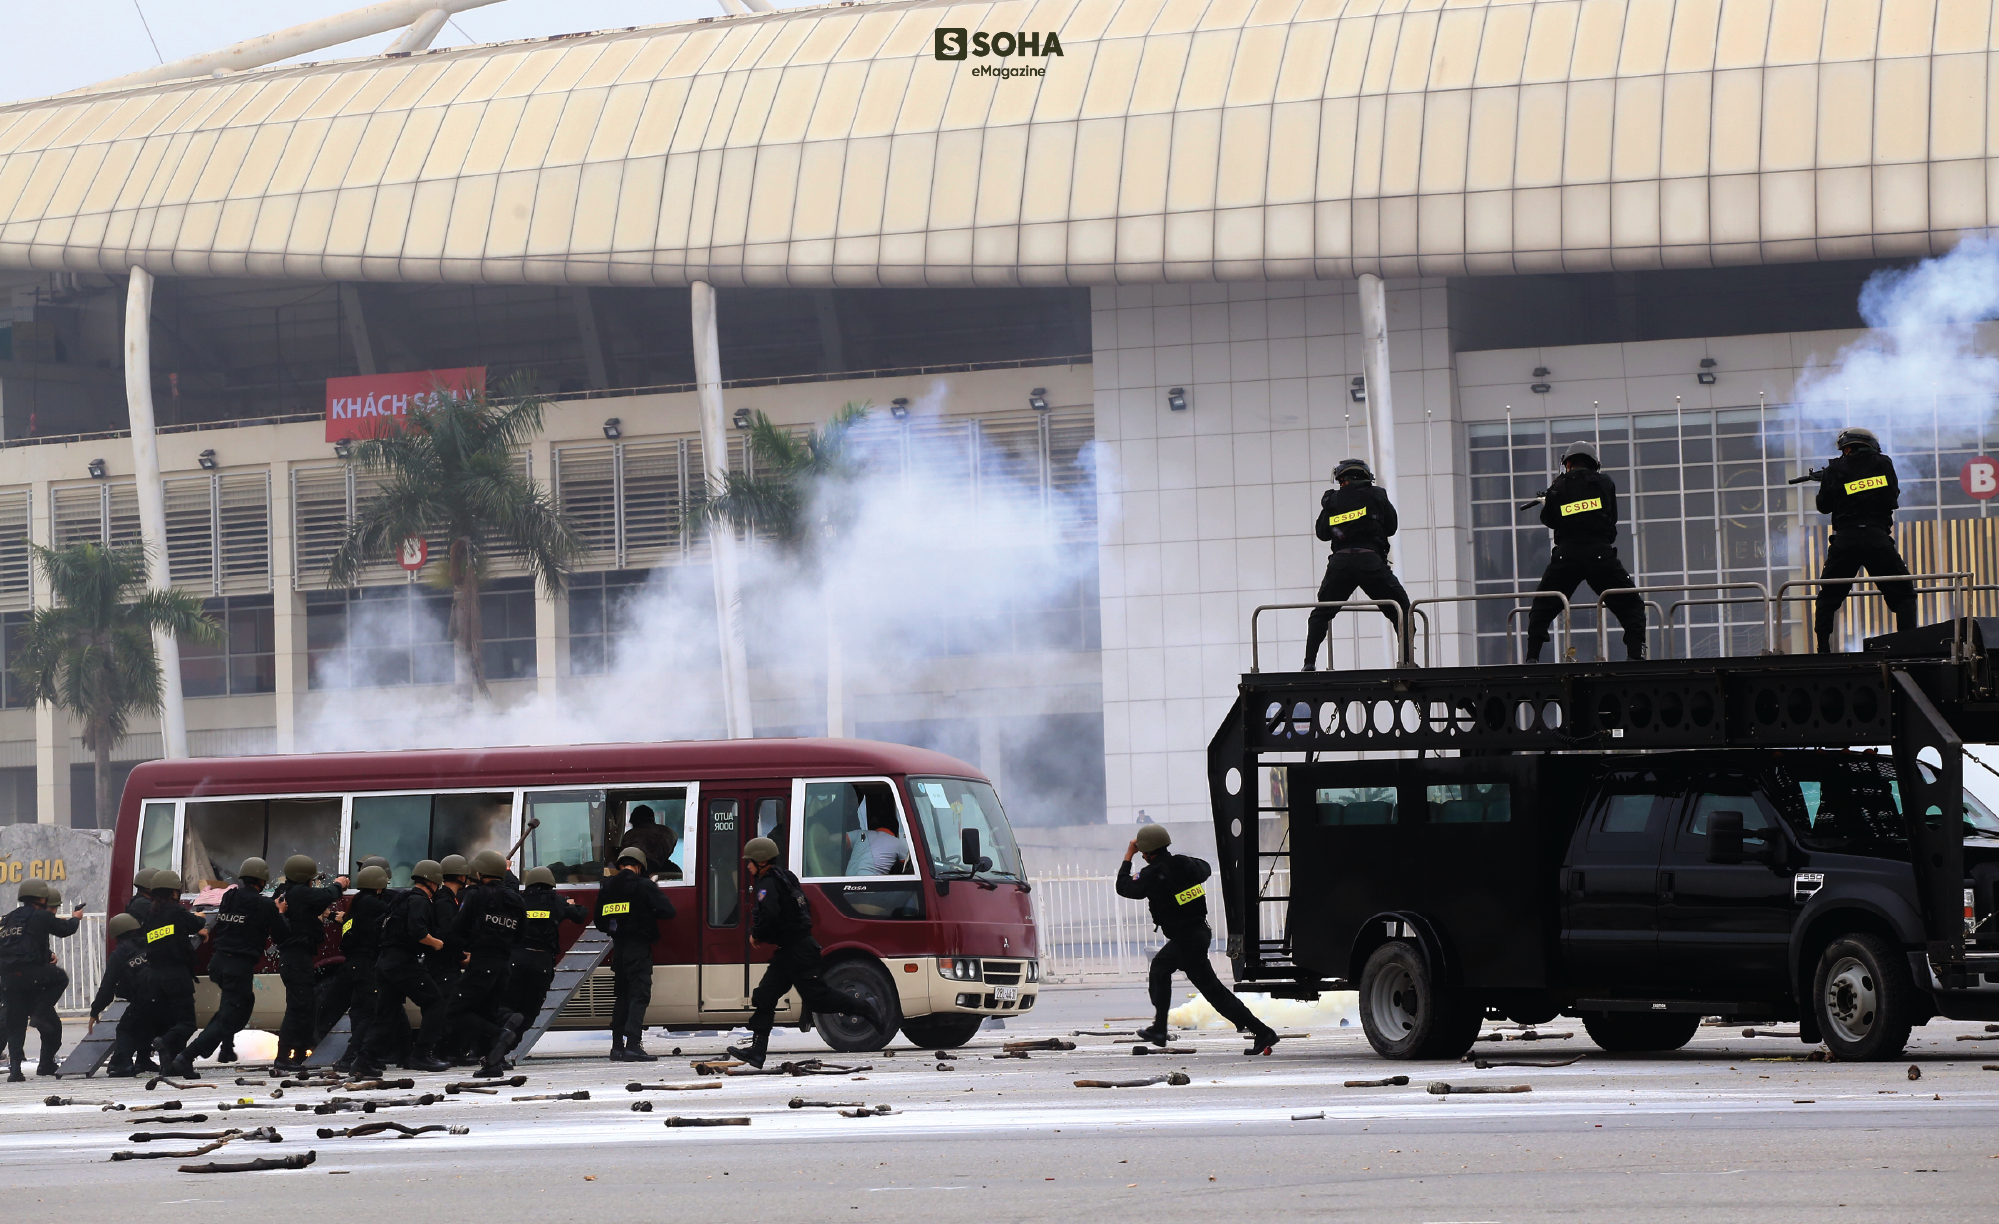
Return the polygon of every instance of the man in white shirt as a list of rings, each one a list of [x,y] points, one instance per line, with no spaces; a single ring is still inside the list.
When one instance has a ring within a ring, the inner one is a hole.
[[[905,846],[897,831],[894,815],[883,815],[869,818],[870,829],[849,834],[850,854],[846,870],[847,876],[892,875],[898,863],[907,857]]]

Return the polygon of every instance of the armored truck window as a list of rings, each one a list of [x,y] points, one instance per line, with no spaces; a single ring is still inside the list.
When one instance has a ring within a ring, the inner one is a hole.
[[[1740,812],[1745,836],[1769,844],[1781,819],[1766,796],[1747,793],[1747,786],[1724,783],[1711,783],[1696,795],[1684,825],[1675,838],[1677,849],[1705,853],[1711,816],[1717,812]]]
[[[1431,785],[1426,788],[1428,819],[1431,824],[1509,823],[1511,819],[1510,785],[1503,783],[1465,783],[1445,785]]]
[[[1586,845],[1590,850],[1607,850],[1639,848],[1648,842],[1656,846],[1663,806],[1658,795],[1650,793],[1613,793],[1602,798],[1588,834]]]
[[[1398,793],[1394,787],[1346,787],[1342,788],[1318,788],[1315,794],[1315,808],[1318,825],[1325,826],[1391,825],[1398,823]]]

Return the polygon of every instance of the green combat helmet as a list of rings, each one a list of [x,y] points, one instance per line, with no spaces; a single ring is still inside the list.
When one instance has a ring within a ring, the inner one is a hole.
[[[286,880],[293,883],[308,883],[318,874],[317,862],[308,855],[296,854],[288,858],[284,865],[283,872]]]
[[[1171,844],[1171,836],[1168,830],[1156,824],[1142,826],[1137,832],[1135,840],[1138,851],[1144,854],[1150,854],[1166,848]]]
[[[500,878],[504,877],[507,871],[506,860],[499,852],[490,849],[479,852],[471,862],[472,872],[483,877]]]

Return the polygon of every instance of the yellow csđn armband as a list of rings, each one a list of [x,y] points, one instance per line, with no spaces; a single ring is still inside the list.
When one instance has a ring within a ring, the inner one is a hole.
[[[1562,515],[1565,516],[1602,509],[1602,498],[1590,498],[1562,505],[1560,509]]]
[[[600,909],[600,914],[608,916],[629,914],[631,909],[630,903],[620,902],[605,904]]]
[[[172,935],[176,928],[170,925],[148,931],[146,939],[149,944]]]
[[[1849,482],[1844,485],[1845,494],[1851,495],[1870,490],[1887,488],[1888,479],[1884,474]]]
[[[1175,899],[1178,904],[1184,905],[1205,895],[1205,885],[1198,884],[1175,895]]]
[[[347,919],[342,926],[342,934],[348,933],[352,928],[354,924],[352,919]]]
[[[530,910],[526,912],[526,917],[530,919],[548,919],[551,915],[551,911],[547,910]]]
[[[1329,526],[1336,526],[1348,522],[1354,521],[1366,515],[1368,510],[1364,506],[1363,508],[1337,515],[1329,516],[1328,522]]]

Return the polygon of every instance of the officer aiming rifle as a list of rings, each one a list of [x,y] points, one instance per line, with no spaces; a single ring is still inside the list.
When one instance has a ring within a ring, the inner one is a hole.
[[[1601,472],[1597,447],[1588,441],[1573,441],[1562,454],[1563,470],[1537,498],[1521,506],[1522,511],[1539,502],[1541,520],[1554,536],[1551,558],[1537,589],[1571,596],[1584,581],[1598,593],[1635,586],[1617,551],[1617,489],[1611,478]],[[1603,600],[1622,627],[1628,660],[1644,660],[1648,648],[1643,601],[1634,593]],[[1554,598],[1536,598],[1528,617],[1527,660],[1537,661],[1562,604]]]
[[[1821,469],[1789,482],[1795,484],[1817,480],[1816,509],[1830,516],[1832,529],[1821,577],[1828,580],[1854,578],[1863,569],[1875,579],[1910,573],[1890,532],[1899,500],[1899,486],[1893,461],[1881,452],[1878,436],[1866,428],[1850,427],[1839,433],[1835,443],[1840,454]],[[1838,611],[1851,592],[1851,582],[1832,582],[1819,589],[1813,626],[1818,653],[1833,653],[1831,636]],[[1885,602],[1895,616],[1898,631],[1907,632],[1917,627],[1917,601],[1912,582],[1878,582]]]

